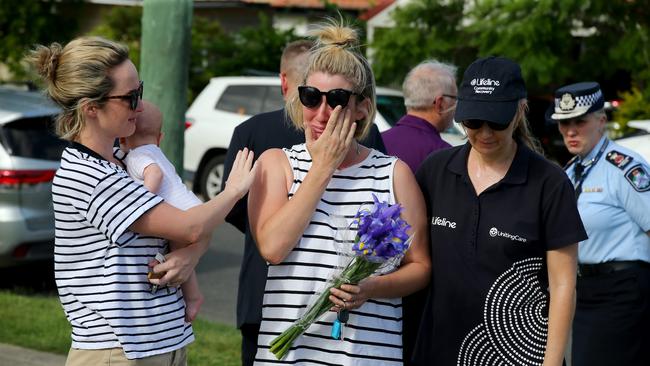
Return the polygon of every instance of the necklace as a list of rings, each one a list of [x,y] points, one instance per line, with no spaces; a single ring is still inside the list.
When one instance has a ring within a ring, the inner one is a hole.
[[[360,153],[360,143],[359,145],[358,141],[354,140],[356,141],[356,154],[359,155]]]

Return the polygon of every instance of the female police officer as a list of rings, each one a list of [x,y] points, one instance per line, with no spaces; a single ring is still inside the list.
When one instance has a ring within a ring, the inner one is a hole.
[[[583,82],[559,88],[555,94],[555,108],[551,118],[559,123],[559,130],[570,153],[577,155],[566,166],[566,172],[574,183],[580,215],[585,225],[589,238],[579,244],[579,276],[577,282],[577,304],[573,330],[573,365],[650,365],[650,228],[650,188],[648,163],[637,154],[609,140],[604,134],[607,118],[603,110],[604,98],[597,82]]]
[[[506,58],[487,57],[473,62],[466,71],[460,89],[455,119],[465,126],[469,144],[438,152],[430,156],[416,173],[424,194],[431,226],[432,285],[419,332],[414,359],[417,365],[456,365],[561,365],[573,313],[576,271],[577,242],[586,238],[573,197],[573,187],[563,172],[531,149],[534,145],[525,120],[526,90],[519,66]]]

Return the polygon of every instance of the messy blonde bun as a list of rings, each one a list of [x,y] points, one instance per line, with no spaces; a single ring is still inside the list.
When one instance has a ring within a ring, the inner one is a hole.
[[[61,137],[68,140],[75,140],[79,134],[84,124],[83,115],[81,111],[84,105],[93,102],[103,105],[102,100],[113,89],[114,84],[109,75],[112,69],[128,59],[128,48],[121,44],[98,37],[80,37],[70,42],[63,47],[56,42],[48,46],[38,45],[29,53],[26,59],[32,66],[44,84],[46,94],[61,107],[62,111],[57,118],[57,134]]]
[[[328,23],[317,25],[311,33],[316,39],[316,46],[324,48],[331,47],[335,50],[344,50],[348,48],[353,48],[358,47],[358,34],[356,30],[346,26],[337,26],[336,24]]]
[[[334,19],[328,19],[327,21],[316,26],[309,34],[315,38],[315,45],[310,52],[309,63],[301,80],[301,84],[305,84],[307,79],[312,73],[321,72],[333,75],[340,75],[353,85],[353,91],[360,94],[370,101],[368,115],[365,119],[357,122],[357,128],[354,137],[359,140],[366,136],[374,120],[376,112],[376,96],[374,76],[368,62],[360,50],[358,33],[354,28]],[[287,101],[286,110],[288,115],[296,127],[303,129],[302,106],[296,93],[292,93]]]
[[[42,79],[48,83],[56,79],[56,70],[62,50],[61,44],[53,43],[48,47],[40,45],[36,47],[36,49],[32,51],[33,58],[36,59],[34,63],[38,74]]]

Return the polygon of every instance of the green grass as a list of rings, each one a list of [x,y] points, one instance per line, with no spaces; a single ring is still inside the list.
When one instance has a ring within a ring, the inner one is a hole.
[[[70,346],[70,326],[66,319],[58,298],[54,296],[24,295],[6,291],[0,291],[0,342],[38,350],[66,355]],[[188,364],[200,366],[218,365],[223,366],[240,365],[240,350],[241,338],[238,330],[233,327],[198,319],[193,324],[196,341],[189,346],[189,357]]]

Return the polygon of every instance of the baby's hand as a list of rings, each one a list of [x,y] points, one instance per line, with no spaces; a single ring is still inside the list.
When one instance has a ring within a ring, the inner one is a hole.
[[[234,193],[239,198],[245,196],[254,180],[256,173],[256,165],[253,167],[253,161],[254,153],[246,148],[238,152],[229,175],[227,179],[224,191],[229,191]]]

